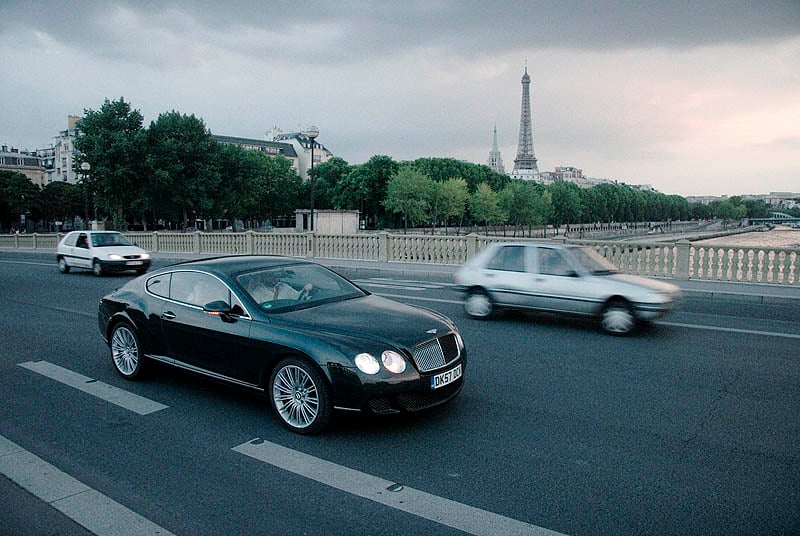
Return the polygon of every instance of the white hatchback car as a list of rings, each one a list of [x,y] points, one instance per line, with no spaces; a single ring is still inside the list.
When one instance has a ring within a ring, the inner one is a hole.
[[[59,270],[63,273],[69,272],[72,267],[90,269],[98,276],[102,276],[105,272],[134,270],[138,275],[146,272],[151,263],[150,255],[143,249],[135,245],[122,233],[115,231],[74,231],[67,234],[59,243],[57,247],[57,259]]]
[[[603,329],[608,333],[622,335],[631,333],[638,322],[655,320],[672,310],[681,297],[681,289],[672,283],[619,273],[615,266],[590,247],[552,243],[494,243],[482,250],[454,274],[455,287],[464,293],[465,313],[474,318],[488,318],[496,308],[526,309],[593,317],[599,318]]]

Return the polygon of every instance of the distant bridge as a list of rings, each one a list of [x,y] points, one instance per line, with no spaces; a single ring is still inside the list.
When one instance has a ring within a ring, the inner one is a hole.
[[[792,216],[784,213],[778,212],[772,212],[770,217],[760,218],[751,218],[750,222],[754,224],[774,224],[795,223],[800,222],[800,217]]]

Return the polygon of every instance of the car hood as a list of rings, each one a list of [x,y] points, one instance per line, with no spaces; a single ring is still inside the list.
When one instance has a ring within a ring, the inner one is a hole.
[[[680,292],[678,287],[671,283],[634,275],[617,273],[605,276],[598,276],[613,280],[623,284],[625,284],[641,288],[643,287],[652,291],[671,294],[676,294]]]
[[[97,246],[92,249],[96,253],[105,256],[115,254],[124,256],[129,255],[141,255],[147,252],[138,246],[117,246],[99,247]]]
[[[420,343],[453,331],[455,327],[445,318],[434,312],[404,304],[373,295],[320,305],[315,307],[275,315],[273,323],[290,323],[296,327],[316,333],[322,332],[378,341],[388,344],[411,348]]]

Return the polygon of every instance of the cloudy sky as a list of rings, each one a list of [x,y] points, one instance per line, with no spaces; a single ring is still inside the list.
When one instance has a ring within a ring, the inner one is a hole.
[[[143,113],[146,126],[161,113],[173,110],[201,117],[212,133],[262,139],[274,124],[289,132],[317,125],[321,143],[353,165],[380,154],[407,161],[421,157],[447,157],[485,164],[495,124],[506,170],[512,169],[518,142],[522,75],[527,61],[531,84],[534,147],[541,171],[572,165],[588,176],[651,185],[667,195],[729,195],[800,190],[800,0],[569,1],[565,0],[243,1],[3,1],[0,5],[0,93],[2,100],[0,143],[23,149],[45,148],[71,115],[101,108],[104,100],[122,97]]]

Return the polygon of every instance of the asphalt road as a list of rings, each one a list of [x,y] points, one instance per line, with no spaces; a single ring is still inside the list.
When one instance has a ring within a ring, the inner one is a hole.
[[[60,275],[51,257],[35,254],[0,252],[0,438],[13,446],[4,450],[0,440],[0,463],[12,451],[34,457],[48,479],[72,478],[100,497],[95,527],[110,519],[130,519],[131,534],[463,534],[627,534],[800,534],[800,308],[796,299],[763,304],[726,295],[712,300],[689,294],[680,311],[628,338],[607,337],[593,322],[526,314],[507,314],[490,321],[474,321],[464,316],[456,293],[445,283],[389,275],[351,273],[367,290],[444,312],[459,324],[470,354],[465,391],[451,405],[422,414],[381,419],[338,414],[332,428],[322,436],[302,437],[286,432],[269,412],[266,398],[164,368],[142,382],[127,382],[115,374],[95,321],[98,298],[133,277],[124,275],[96,278],[86,271]],[[6,478],[0,477],[0,517],[15,534],[87,534],[76,522]],[[162,409],[142,415],[88,392],[94,384],[162,404]],[[41,361],[63,372],[58,380],[34,370]],[[82,375],[87,391],[64,382],[69,372]]]

